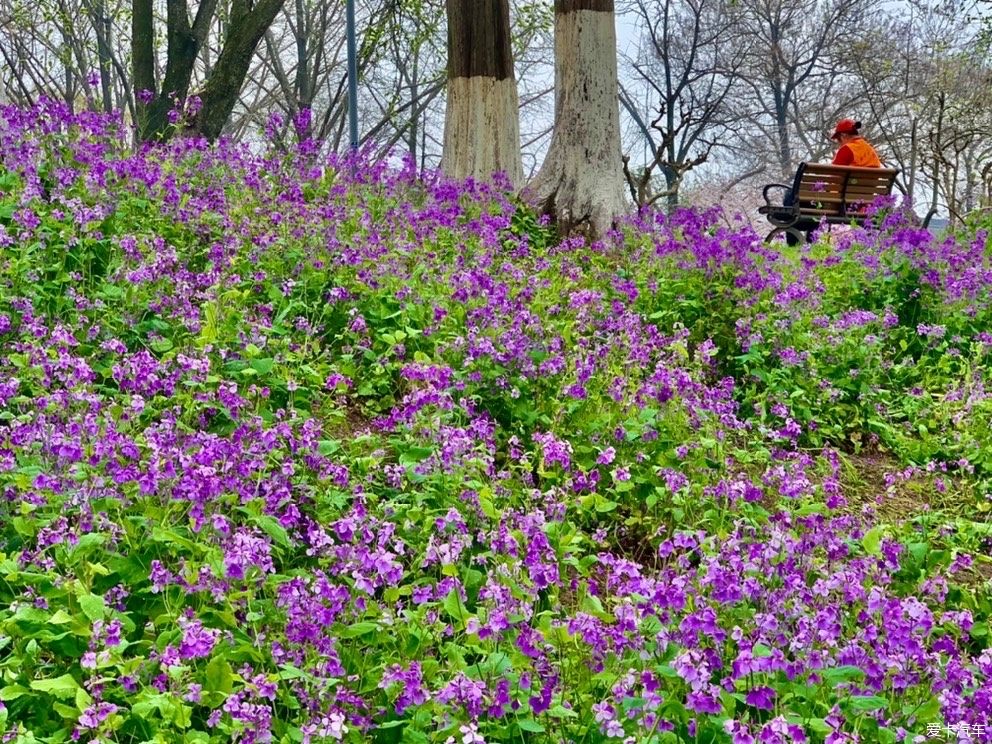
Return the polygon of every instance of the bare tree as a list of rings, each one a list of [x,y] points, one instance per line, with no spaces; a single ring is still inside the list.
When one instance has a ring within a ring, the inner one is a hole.
[[[870,124],[883,144],[888,159],[902,170],[901,186],[911,202],[926,206],[925,222],[946,209],[953,224],[961,220],[963,213],[980,205],[984,167],[988,164],[992,137],[992,73],[987,54],[967,6],[927,0],[914,0],[876,18],[876,28],[852,49],[851,55],[870,113]]]
[[[9,101],[28,106],[42,96],[63,101],[72,108],[84,107],[108,111],[129,106],[130,84],[127,61],[115,39],[120,27],[113,20],[124,14],[124,0],[53,0],[43,3],[33,3],[26,0],[0,0],[0,62],[8,73],[0,76],[0,88]]]
[[[624,156],[624,171],[632,198],[640,207],[665,198],[670,208],[678,204],[679,192],[685,174],[706,162],[714,148],[726,141],[737,117],[727,104],[743,54],[742,47],[728,42],[732,37],[732,19],[726,0],[633,0],[629,7],[643,35],[643,44],[638,58],[629,60],[629,82],[621,87],[621,102],[650,151],[647,161],[636,171],[630,167],[630,156]],[[646,102],[652,102],[656,115],[648,113],[639,103],[641,90],[646,93]],[[664,184],[660,189],[654,186],[655,168],[661,171]]]
[[[767,151],[783,176],[791,175],[800,157],[821,158],[829,152],[830,146],[824,135],[839,117],[849,115],[861,105],[856,82],[851,74],[847,56],[854,40],[878,5],[878,0],[754,0],[731,5],[738,42],[747,50],[738,77],[739,84],[735,104],[748,113],[756,139],[753,145]]]

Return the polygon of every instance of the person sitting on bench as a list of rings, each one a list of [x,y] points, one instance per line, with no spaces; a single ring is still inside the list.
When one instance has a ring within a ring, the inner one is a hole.
[[[832,161],[833,165],[882,168],[881,160],[872,146],[860,133],[861,122],[846,118],[838,122],[832,135],[831,139],[839,143],[839,147]],[[795,197],[791,188],[785,191],[783,199],[783,206],[792,206],[795,202]]]
[[[775,228],[766,236],[766,243],[782,234],[789,246],[799,245],[802,241],[811,242],[815,232],[821,225],[868,224],[871,220],[870,206],[875,197],[890,196],[899,169],[885,167],[874,148],[861,135],[861,122],[845,118],[838,122],[831,137],[839,145],[831,163],[800,163],[790,182],[766,184],[761,192],[765,203],[759,210]],[[771,189],[782,189],[781,204],[770,195]]]
[[[831,138],[840,144],[831,164],[838,165],[880,168],[882,164],[875,150],[860,134],[861,122],[850,119],[842,119],[836,126]]]

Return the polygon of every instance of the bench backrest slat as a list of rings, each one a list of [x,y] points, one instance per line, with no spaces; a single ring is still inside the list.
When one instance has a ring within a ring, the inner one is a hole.
[[[864,168],[811,163],[802,163],[797,172],[793,188],[803,214],[831,217],[863,216],[871,201],[878,196],[889,195],[899,170],[884,168]]]

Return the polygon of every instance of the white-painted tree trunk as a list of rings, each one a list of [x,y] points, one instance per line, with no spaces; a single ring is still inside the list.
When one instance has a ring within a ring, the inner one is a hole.
[[[489,180],[495,172],[505,173],[515,190],[524,182],[520,147],[518,94],[514,77],[500,79],[486,76],[450,78],[448,84],[442,165],[445,175],[459,179]]]
[[[556,106],[554,131],[547,156],[539,172],[526,190],[526,195],[556,219],[563,234],[579,231],[595,238],[603,235],[628,208],[624,191],[619,116],[615,16],[610,2],[610,11],[582,9],[555,13],[555,64]]]

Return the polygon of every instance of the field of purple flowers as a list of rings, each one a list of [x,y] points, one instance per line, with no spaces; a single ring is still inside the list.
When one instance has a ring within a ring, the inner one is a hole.
[[[184,140],[135,153],[120,122],[45,105],[30,111],[0,110],[0,727],[3,742],[734,742],[992,741],[992,650],[989,639],[992,522],[992,262],[985,232],[940,242],[881,207],[874,227],[788,253],[715,213],[643,214],[601,243],[555,242],[551,230],[495,188],[432,181],[378,164],[327,162],[307,149],[260,153]]]

